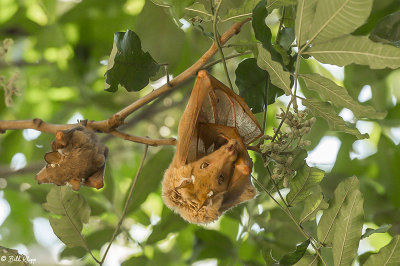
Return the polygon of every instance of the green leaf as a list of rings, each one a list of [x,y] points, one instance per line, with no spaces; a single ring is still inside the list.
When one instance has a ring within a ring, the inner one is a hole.
[[[397,48],[391,45],[376,43],[364,36],[355,36],[349,35],[327,42],[313,45],[312,47],[306,50],[303,54],[314,56],[319,61],[323,63],[334,64],[340,66],[348,65],[354,63],[362,65],[369,65],[370,68],[375,69],[380,69],[388,67],[393,69],[400,68],[400,48]]]
[[[153,244],[165,238],[166,238],[169,233],[179,231],[185,228],[188,224],[187,222],[186,222],[176,214],[166,207],[164,207],[162,213],[161,222],[154,226],[152,233],[149,237],[146,242],[146,244]]]
[[[257,0],[247,0],[243,2],[243,3],[240,7],[234,8],[230,8],[227,13],[224,17],[224,20],[229,19],[237,19],[242,20],[243,18],[244,17],[240,15],[244,15],[251,14],[253,10],[259,1]]]
[[[382,119],[386,116],[386,112],[377,112],[372,106],[366,105],[361,104],[350,96],[345,88],[338,85],[333,81],[322,76],[318,74],[306,74],[301,76],[304,80],[307,86],[307,88],[316,91],[320,96],[322,100],[332,102],[336,107],[341,108],[347,108],[351,110],[357,118],[361,118]]]
[[[118,86],[119,84],[124,87],[128,91],[138,91],[144,88],[149,82],[149,78],[157,73],[160,66],[156,63],[149,53],[142,51],[140,38],[132,31],[128,30],[125,32],[117,32],[114,36],[114,44],[112,52],[111,52],[106,74],[106,91],[114,92],[118,90]]]
[[[283,256],[279,262],[280,265],[292,265],[298,262],[303,256],[306,251],[309,244],[310,244],[310,240],[307,240],[297,246],[295,251],[291,252],[290,253]]]
[[[363,199],[360,190],[354,190],[348,196],[339,212],[336,222],[335,220],[333,242],[332,248],[334,263],[336,265],[351,265],[357,253],[359,242],[362,232],[364,215],[363,206]]]
[[[146,199],[149,193],[157,190],[161,183],[165,169],[167,169],[170,163],[173,156],[173,150],[169,147],[165,147],[158,151],[154,156],[150,158],[144,166],[135,186],[133,194],[130,205],[128,208],[128,213],[129,213],[137,209]],[[135,173],[132,173],[132,178],[134,177]]]
[[[308,40],[309,33],[315,14],[315,12],[317,0],[298,0],[297,5],[297,9],[295,23],[295,33],[297,37],[297,46],[300,47]]]
[[[246,102],[249,106],[253,113],[258,113],[264,111],[265,101],[265,97],[264,93],[267,80],[269,74],[264,70],[260,69],[257,64],[257,60],[254,58],[249,58],[243,60],[238,66],[235,72],[236,78],[235,82],[239,90],[239,95],[244,98]],[[276,98],[283,94],[282,90],[271,84],[269,84],[268,93],[268,105],[274,103]]]
[[[197,257],[193,259],[199,260],[209,258],[217,258],[221,259],[232,256],[235,251],[235,247],[230,239],[224,235],[217,231],[203,229],[201,228],[195,232],[196,239],[195,242],[194,249],[200,251]]]
[[[321,243],[328,244],[332,243],[334,226],[338,218],[339,213],[345,204],[346,199],[350,196],[351,193],[359,188],[359,183],[357,178],[354,176],[349,178],[348,178],[341,182],[335,190],[333,199],[328,209],[325,210],[318,224],[317,231],[318,238]]]
[[[279,35],[280,35],[279,43],[281,47],[285,50],[289,50],[291,46],[295,39],[295,35],[294,30],[293,28],[284,28],[280,31]]]
[[[4,266],[8,265],[19,266],[23,266],[30,265],[32,265],[27,263],[33,262],[28,259],[30,258],[18,253],[18,250],[8,248],[0,246],[0,265],[4,265]],[[20,259],[19,261],[16,259]],[[34,265],[34,260],[33,263]]]
[[[309,197],[311,193],[313,188],[321,181],[324,176],[324,171],[316,168],[310,167],[305,163],[304,166],[299,170],[294,178],[290,182],[290,191],[286,197],[287,203],[292,206],[300,202]]]
[[[90,234],[86,237],[86,241],[91,250],[98,249],[96,250],[100,250],[103,245],[111,240],[113,234],[115,230],[115,228],[108,227],[94,232]]]
[[[370,39],[376,42],[380,42],[385,43],[392,44],[400,48],[400,11],[388,15],[383,18],[378,22],[373,30],[370,34]]]
[[[399,265],[400,263],[400,235],[396,235],[389,244],[382,248],[379,252],[379,253],[371,255],[368,259],[364,265],[365,266],[373,266],[380,265],[384,266],[389,265]]]
[[[305,255],[300,261],[295,264],[295,266],[318,266],[319,264],[319,259],[318,255]]]
[[[276,9],[282,7],[287,7],[296,5],[296,0],[268,0],[268,5],[267,5],[270,10]]]
[[[266,7],[266,0],[261,0],[253,10],[252,25],[256,39],[260,41],[265,49],[268,50],[273,61],[282,63],[282,58],[280,54],[275,50],[271,41],[272,35],[270,28],[266,25],[265,20],[269,13]]]
[[[85,241],[81,233],[83,227],[83,223],[87,223],[89,221],[90,213],[90,208],[80,194],[73,192],[71,188],[67,186],[53,186],[46,198],[47,202],[42,205],[48,211],[53,214],[62,216],[60,218],[50,217],[49,220],[54,232],[60,240],[69,247],[73,247],[80,246],[85,247],[86,245]]]
[[[271,55],[271,53],[265,49],[259,44],[258,43],[258,48],[259,52],[257,60],[257,63],[260,68],[266,70],[270,76],[271,83],[276,86],[284,90],[284,91],[286,95],[290,95],[291,94],[290,83],[290,76],[289,72],[284,71],[284,70],[281,64],[272,60]]]
[[[320,101],[315,99],[304,99],[302,101],[305,106],[310,109],[312,113],[316,116],[324,118],[328,123],[330,130],[346,132],[355,136],[359,139],[363,139],[368,138],[368,134],[361,134],[357,128],[352,127],[347,123],[340,117],[329,103]]]
[[[330,40],[351,33],[365,22],[371,11],[373,0],[318,0],[315,15],[310,27],[309,38],[314,44]]]
[[[251,109],[253,113],[258,113],[264,111],[265,101],[265,95],[264,93],[268,75],[266,71],[259,68],[255,58],[249,58],[242,61],[238,66],[235,72],[236,76],[235,82],[239,90],[239,95],[244,98],[244,99]]]
[[[371,236],[372,234],[379,233],[385,233],[390,229],[392,225],[388,224],[385,224],[376,229],[367,228],[365,232],[362,236],[361,239]]]
[[[132,257],[122,263],[121,266],[142,265],[140,266],[149,265],[147,264],[153,265],[152,261],[147,258],[148,257],[141,255],[143,256],[133,257]]]
[[[304,208],[300,216],[299,224],[307,221],[311,221],[316,218],[315,217],[318,211],[321,210],[325,209],[329,207],[329,204],[324,201],[323,195],[320,191],[320,189],[319,188],[318,193],[312,193],[311,196],[307,197],[305,201]]]
[[[73,248],[66,247],[60,254],[60,258],[64,259],[73,258],[82,258],[86,255],[88,254],[88,253],[85,248],[78,246],[76,247],[71,247]]]

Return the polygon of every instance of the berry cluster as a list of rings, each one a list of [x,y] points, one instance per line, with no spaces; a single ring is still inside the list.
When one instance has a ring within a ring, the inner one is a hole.
[[[283,120],[283,125],[274,129],[274,136],[265,135],[263,138],[264,144],[260,145],[260,150],[263,156],[265,167],[267,167],[272,161],[273,165],[272,179],[280,181],[281,180],[284,187],[287,187],[290,179],[294,176],[296,170],[294,166],[294,162],[295,158],[303,148],[311,145],[311,141],[302,139],[305,135],[309,133],[313,124],[314,124],[316,120],[315,116],[309,119],[306,118],[306,113],[301,111],[294,113],[290,111],[286,112],[281,108],[281,113],[276,116],[277,119]]]

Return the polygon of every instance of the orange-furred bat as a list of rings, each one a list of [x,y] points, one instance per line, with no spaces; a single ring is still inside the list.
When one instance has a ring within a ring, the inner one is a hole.
[[[246,148],[249,144],[259,138],[263,133],[257,121],[244,100],[227,87],[202,69],[198,75],[188,103],[179,124],[177,148],[176,153],[170,166],[165,172],[162,187],[162,196],[165,204],[183,217],[187,221],[193,223],[208,223],[214,221],[227,210],[243,202],[254,198],[257,192],[250,179],[253,165]]]

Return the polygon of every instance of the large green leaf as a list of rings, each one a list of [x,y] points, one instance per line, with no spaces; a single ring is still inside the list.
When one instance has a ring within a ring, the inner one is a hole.
[[[295,24],[295,31],[297,38],[297,46],[300,47],[308,40],[309,32],[314,18],[317,0],[298,0],[297,3],[297,10]]]
[[[299,222],[302,223],[308,221],[310,221],[314,219],[318,211],[321,210],[325,209],[329,207],[329,204],[325,202],[324,198],[323,200],[323,195],[320,191],[320,190],[315,193],[313,193],[308,197],[306,199],[304,204],[304,208],[300,216],[300,218]]]
[[[46,198],[47,202],[43,204],[43,207],[51,213],[56,215],[60,215],[60,218],[52,217],[49,218],[51,226],[55,234],[69,247],[73,247],[80,246],[85,247],[86,245],[85,241],[81,233],[83,226],[83,224],[89,222],[90,212],[90,208],[81,195],[75,192],[68,186],[53,186]]]
[[[285,71],[284,70],[281,64],[277,62],[272,60],[270,52],[262,47],[259,43],[258,46],[259,55],[258,53],[257,63],[260,68],[265,70],[268,72],[272,84],[284,90],[286,95],[291,95],[290,82],[290,73]]]
[[[319,0],[317,3],[316,11],[309,34],[310,42],[318,43],[333,39],[350,33],[363,24],[370,14],[373,0]]]
[[[149,78],[157,73],[160,66],[156,63],[149,53],[142,51],[141,42],[137,34],[132,31],[128,30],[125,32],[119,32],[115,33],[113,50],[111,52],[106,74],[106,90],[112,92],[117,91],[119,83],[123,87],[128,91],[138,91],[144,88],[149,82]]]
[[[305,54],[313,56],[319,61],[323,63],[334,64],[340,66],[348,65],[354,63],[364,65],[369,65],[370,68],[375,69],[380,69],[388,67],[394,69],[400,67],[400,49],[393,46],[374,42],[364,36],[356,36],[349,35],[327,42],[314,45],[303,53]]]
[[[324,176],[324,171],[313,167],[309,167],[306,163],[299,171],[298,169],[296,176],[291,180],[290,185],[290,191],[286,197],[288,205],[294,205],[300,202],[309,197],[313,190],[322,179]]]
[[[266,83],[268,78],[268,74],[265,70],[261,69],[257,66],[257,60],[254,58],[249,58],[242,61],[238,66],[235,72],[236,76],[235,82],[239,90],[239,95],[244,98],[246,102],[249,106],[253,113],[258,113],[263,111],[265,104],[265,94],[264,94]],[[274,103],[276,98],[283,94],[282,90],[271,84],[269,84],[268,91],[268,104]]]
[[[393,237],[392,241],[386,246],[382,248],[379,252],[379,253],[371,255],[365,263],[364,266],[374,266],[378,265],[382,266],[391,265],[395,266],[396,265],[400,265],[400,235],[396,235],[398,236]]]
[[[358,247],[362,232],[364,214],[363,207],[363,199],[360,190],[354,190],[346,199],[343,205],[339,212],[336,222],[335,220],[333,242],[332,248],[334,263],[336,265],[351,265],[357,254]]]
[[[400,47],[400,11],[399,11],[386,16],[379,21],[373,31],[371,32],[370,37],[373,41],[392,44],[398,47]]]
[[[372,106],[366,105],[361,104],[350,96],[345,88],[338,85],[332,81],[318,74],[306,74],[301,76],[304,80],[307,86],[307,88],[318,92],[318,93],[323,100],[332,102],[336,107],[341,108],[348,108],[353,112],[356,117],[361,118],[383,119],[387,113],[383,112],[377,112]]]
[[[322,216],[318,224],[317,231],[318,238],[321,243],[326,244],[331,244],[333,237],[334,225],[336,224],[339,214],[341,210],[345,205],[345,200],[349,197],[351,193],[359,188],[359,183],[357,177],[353,176],[341,182],[335,190],[333,199],[330,204],[329,208],[324,211]]]
[[[292,265],[296,263],[302,258],[306,251],[309,244],[310,244],[310,240],[307,240],[305,241],[297,246],[296,245],[296,250],[285,255],[280,259],[279,264],[280,265]]]
[[[324,118],[328,123],[330,129],[336,131],[340,131],[348,133],[354,135],[359,139],[368,138],[368,134],[361,134],[357,128],[352,127],[347,123],[339,116],[338,116],[336,112],[330,104],[326,102],[322,102],[316,99],[305,99],[301,101],[306,107],[310,109],[312,113],[316,116]]]
[[[167,169],[170,163],[173,156],[173,152],[170,147],[166,147],[158,151],[154,156],[150,158],[144,166],[140,175],[136,183],[131,200],[130,206],[128,208],[128,213],[133,211],[139,207],[146,199],[149,193],[157,190],[161,183],[165,169]],[[132,178],[134,178],[135,173],[132,173]]]
[[[300,261],[293,265],[298,266],[318,266],[319,264],[319,259],[318,255],[305,255]]]

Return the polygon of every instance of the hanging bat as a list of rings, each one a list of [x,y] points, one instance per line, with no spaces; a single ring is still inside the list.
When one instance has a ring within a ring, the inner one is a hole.
[[[53,183],[60,186],[68,184],[75,190],[79,190],[81,185],[92,187],[99,189],[103,187],[103,179],[105,168],[105,164],[108,153],[108,148],[103,144],[99,142],[95,133],[88,129],[82,127],[79,127],[68,130],[62,131],[57,131],[55,140],[52,143],[52,152],[46,153],[44,158],[47,164],[35,177],[39,184],[44,183]]]
[[[199,73],[186,108],[180,121],[178,131],[177,151],[170,166],[165,172],[162,187],[162,196],[165,204],[183,217],[187,221],[193,223],[208,223],[214,221],[227,210],[243,202],[254,198],[257,192],[250,179],[253,164],[248,154],[246,147],[262,135],[263,133],[257,121],[244,100],[223,84],[202,69]]]

